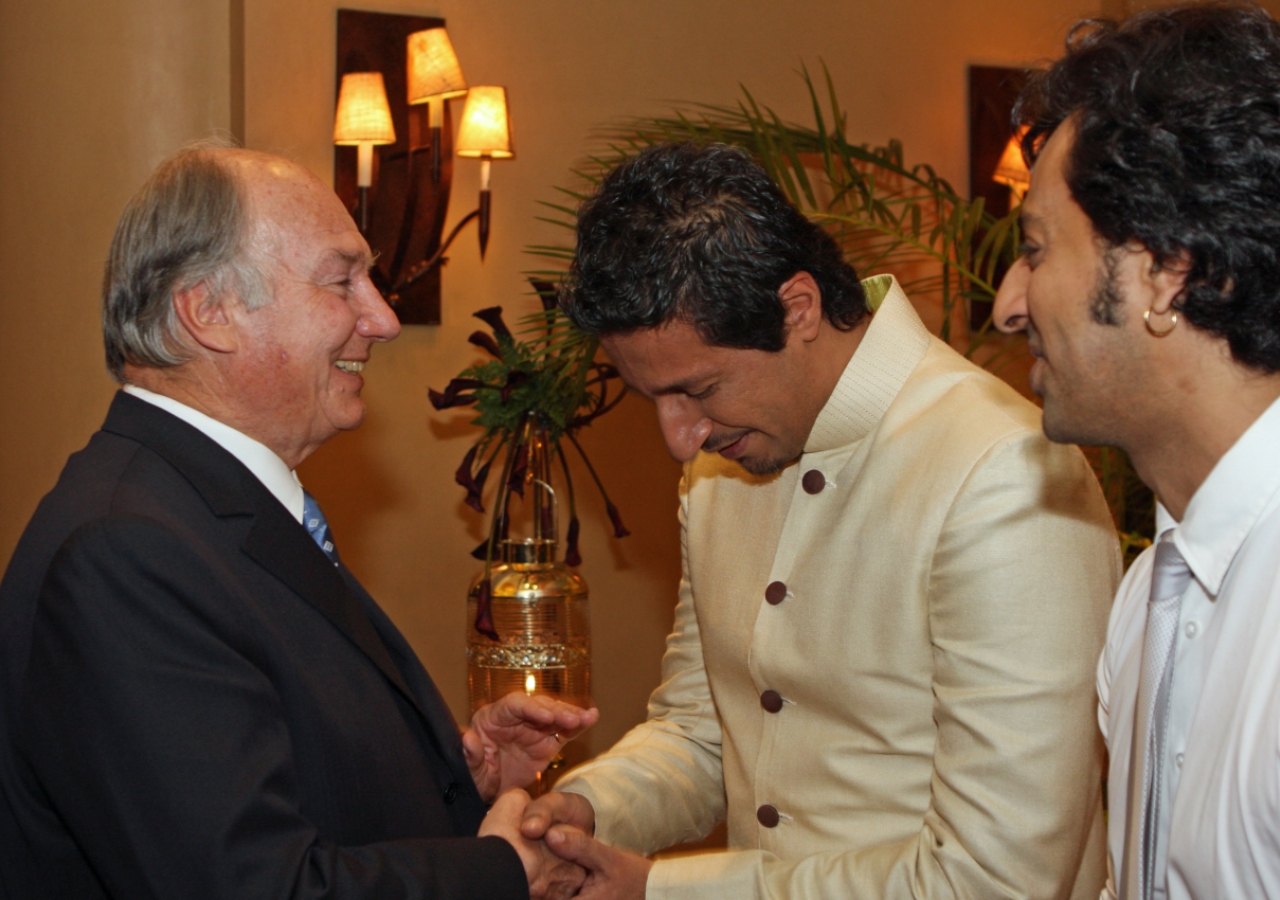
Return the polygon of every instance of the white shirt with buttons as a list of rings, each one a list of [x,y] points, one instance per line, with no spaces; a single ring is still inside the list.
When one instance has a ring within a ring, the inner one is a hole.
[[[1157,830],[1155,896],[1172,900],[1217,897],[1280,898],[1280,463],[1280,404],[1269,408],[1222,458],[1193,497],[1181,522],[1175,522],[1163,507],[1157,509],[1157,534],[1170,530],[1193,575],[1183,595],[1177,637]],[[1099,721],[1110,750],[1108,841],[1113,875],[1103,896],[1114,896],[1124,850],[1134,716],[1154,554],[1153,548],[1136,560],[1119,589],[1098,674]]]

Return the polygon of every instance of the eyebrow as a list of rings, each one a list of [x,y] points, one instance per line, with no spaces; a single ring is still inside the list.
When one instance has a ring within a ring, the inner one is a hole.
[[[1043,225],[1044,218],[1032,212],[1022,211],[1018,216],[1020,228],[1024,229],[1029,225]]]
[[[716,376],[698,376],[661,386],[646,396],[653,397],[675,393],[679,393],[690,394],[692,388],[714,378]]]
[[[361,265],[362,266],[372,266],[373,260],[369,255],[361,252],[332,249],[326,253],[322,260],[322,264],[328,263],[334,260],[339,261],[349,266]]]

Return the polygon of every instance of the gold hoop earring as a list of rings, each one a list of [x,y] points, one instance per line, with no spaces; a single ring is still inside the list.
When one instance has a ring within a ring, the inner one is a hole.
[[[1176,327],[1178,323],[1178,315],[1176,310],[1172,311],[1170,324],[1165,330],[1157,330],[1152,324],[1150,319],[1153,309],[1148,307],[1143,316],[1145,325],[1150,334],[1156,337],[1161,338],[1168,336]]]

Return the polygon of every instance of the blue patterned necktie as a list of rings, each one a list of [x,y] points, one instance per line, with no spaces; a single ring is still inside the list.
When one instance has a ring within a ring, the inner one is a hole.
[[[1154,562],[1134,724],[1134,741],[1131,752],[1130,785],[1121,896],[1125,900],[1150,900],[1156,879],[1155,860],[1161,786],[1177,630],[1182,596],[1190,579],[1189,567],[1169,534],[1157,544]]]
[[[336,566],[339,560],[337,549],[331,537],[329,526],[325,517],[314,497],[304,490],[304,500],[303,523],[311,537]]]

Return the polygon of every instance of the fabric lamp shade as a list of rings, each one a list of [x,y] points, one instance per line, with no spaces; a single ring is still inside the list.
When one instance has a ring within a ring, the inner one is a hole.
[[[488,157],[498,159],[508,159],[514,157],[507,107],[505,88],[500,86],[476,86],[469,89],[455,148],[456,155],[463,157]]]
[[[412,105],[424,103],[434,98],[448,99],[462,96],[467,93],[467,85],[446,30],[441,27],[415,32],[409,36],[407,46],[407,68],[408,102]]]
[[[378,72],[345,73],[342,80],[335,122],[333,140],[336,145],[383,144],[393,144],[396,139],[382,74]]]

